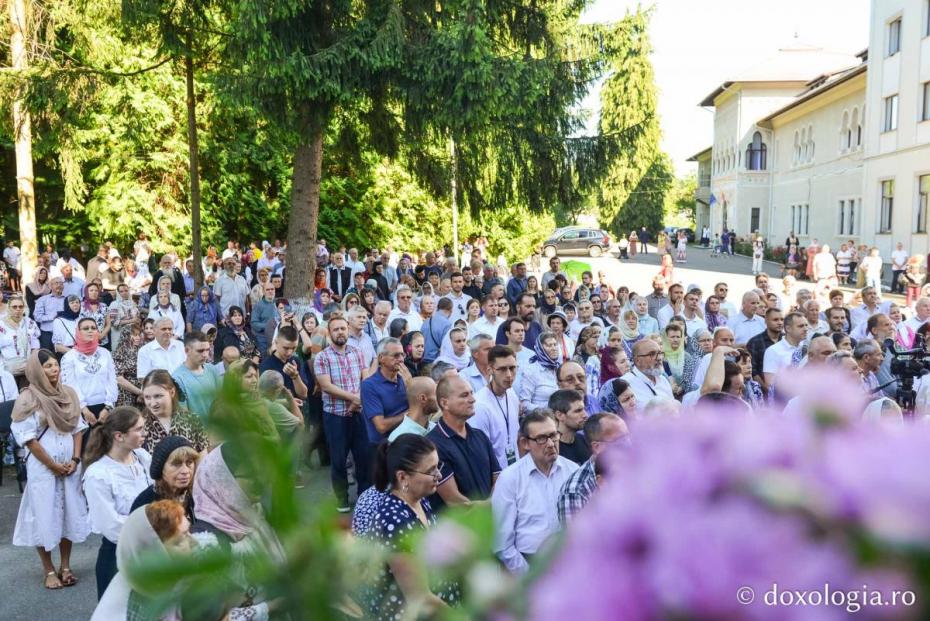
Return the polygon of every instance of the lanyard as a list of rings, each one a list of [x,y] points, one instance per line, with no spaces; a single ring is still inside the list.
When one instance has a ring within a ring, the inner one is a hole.
[[[501,406],[500,399],[491,391],[492,396],[493,396],[498,407],[504,418],[507,431],[507,437],[508,443],[510,438],[509,415],[509,399],[505,390],[504,397],[504,402],[506,406],[506,413],[504,407]]]
[[[651,383],[645,376],[641,378],[641,379],[648,389],[652,392],[653,396],[657,396],[657,393],[651,384]],[[641,374],[642,373],[637,370],[637,374]]]

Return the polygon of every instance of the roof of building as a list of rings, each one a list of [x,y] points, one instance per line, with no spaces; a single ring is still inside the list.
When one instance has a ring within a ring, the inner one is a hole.
[[[736,83],[789,82],[806,83],[822,74],[830,74],[857,65],[861,60],[854,55],[830,51],[814,46],[795,43],[791,46],[779,49],[776,54],[738,73],[723,83],[701,101],[700,105],[706,107],[713,106],[717,96]]]
[[[712,146],[709,146],[704,149],[693,155],[685,161],[698,161],[704,155],[712,151]]]
[[[767,122],[783,114],[789,110],[824,93],[841,84],[867,71],[867,63],[863,62],[855,66],[830,74],[824,74],[810,81],[796,99],[763,118],[759,122]]]

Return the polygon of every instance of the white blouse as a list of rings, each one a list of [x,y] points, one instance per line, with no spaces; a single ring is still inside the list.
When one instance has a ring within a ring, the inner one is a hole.
[[[142,448],[132,451],[137,459],[130,465],[122,464],[105,455],[90,466],[84,475],[83,487],[87,501],[92,531],[102,535],[112,542],[117,543],[122,526],[129,514],[132,504],[138,495],[152,483],[149,473],[151,455]]]
[[[105,404],[107,408],[111,408],[115,405],[118,395],[118,386],[116,380],[115,366],[110,352],[99,345],[93,355],[85,355],[73,349],[65,354],[61,360],[61,382],[75,389],[80,398],[80,406],[83,408],[89,405]]]
[[[69,348],[74,346],[74,340],[77,327],[77,320],[65,319],[61,317],[57,317],[53,323],[53,330],[52,343],[62,345]]]

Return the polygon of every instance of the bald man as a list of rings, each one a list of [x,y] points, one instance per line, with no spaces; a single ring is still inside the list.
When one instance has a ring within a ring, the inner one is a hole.
[[[393,442],[401,435],[407,433],[414,433],[424,437],[434,425],[428,420],[438,409],[436,398],[436,384],[431,378],[418,376],[412,378],[407,382],[406,393],[408,404],[408,410],[402,421],[391,433],[388,438],[389,442]]]
[[[633,368],[621,378],[627,381],[636,398],[637,409],[641,411],[652,401],[656,399],[665,400],[674,400],[673,390],[669,381],[665,376],[659,355],[661,350],[660,346],[651,339],[642,339],[633,346]]]
[[[481,430],[471,427],[467,422],[475,413],[475,400],[470,383],[456,375],[442,377],[437,386],[436,397],[442,416],[427,436],[436,446],[441,464],[441,475],[436,494],[429,499],[433,508],[449,505],[470,505],[478,502],[487,503],[498,476],[502,470],[488,436]]]
[[[825,364],[828,358],[837,351],[836,347],[831,337],[821,335],[813,338],[810,343],[805,365],[816,365]]]
[[[741,307],[740,311],[733,316],[729,317],[727,324],[733,331],[735,342],[739,344],[745,344],[753,337],[765,330],[765,323],[764,318],[758,315],[758,309],[762,304],[762,300],[756,292],[752,291],[748,291],[743,295]]]

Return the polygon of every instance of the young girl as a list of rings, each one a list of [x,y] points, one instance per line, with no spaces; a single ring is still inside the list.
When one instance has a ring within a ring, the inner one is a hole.
[[[686,263],[687,243],[687,234],[683,231],[679,231],[677,235],[677,258],[678,262],[682,263]]]

